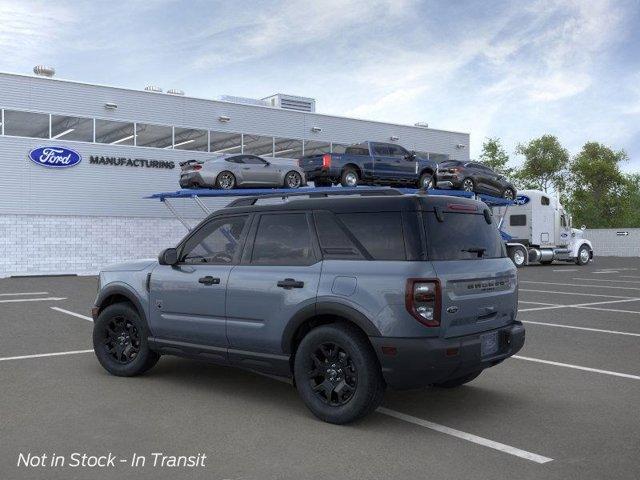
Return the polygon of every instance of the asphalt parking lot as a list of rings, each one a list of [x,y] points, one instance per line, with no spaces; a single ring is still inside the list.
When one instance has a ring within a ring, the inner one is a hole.
[[[383,408],[363,421],[349,426],[335,426],[319,422],[307,411],[291,385],[253,373],[164,356],[149,374],[134,379],[108,376],[90,351],[92,324],[88,315],[97,288],[94,277],[9,278],[0,280],[0,479],[145,478],[271,479],[288,478],[593,479],[640,479],[640,258],[599,258],[585,268],[567,264],[528,267],[520,270],[519,318],[527,327],[527,342],[517,357],[487,371],[471,384],[452,390],[429,389],[387,393]],[[160,452],[172,455],[207,454],[206,467],[182,468],[119,465],[103,468],[75,468],[17,467],[19,453],[69,455],[73,452],[112,453],[123,458]]]

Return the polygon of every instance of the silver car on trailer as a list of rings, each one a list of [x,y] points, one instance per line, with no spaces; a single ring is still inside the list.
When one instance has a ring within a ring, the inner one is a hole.
[[[180,188],[217,188],[226,190],[241,187],[255,187],[296,188],[307,185],[304,171],[298,165],[296,159],[276,158],[266,158],[249,154],[224,154],[205,160],[191,160],[181,163]]]

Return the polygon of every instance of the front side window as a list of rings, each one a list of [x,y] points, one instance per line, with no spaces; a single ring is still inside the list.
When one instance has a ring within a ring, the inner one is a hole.
[[[394,157],[403,158],[409,154],[409,152],[402,147],[397,145],[389,145],[388,147],[389,151],[389,155]]]
[[[247,216],[235,216],[227,218],[214,220],[209,223],[198,231],[186,241],[182,250],[180,261],[187,264],[210,264],[225,265],[233,263],[235,257],[239,250],[241,236],[244,228],[247,222]]]
[[[310,230],[306,214],[302,213],[293,214],[265,214],[260,217],[253,248],[251,263],[255,265],[310,265],[316,262],[313,250]]]
[[[434,212],[426,212],[424,216],[429,255],[430,260],[463,260],[495,258],[501,258],[506,256],[503,243],[495,224],[488,224],[483,213],[469,213],[447,212],[442,213],[442,221],[438,221]]]
[[[374,260],[406,260],[406,255],[402,223],[402,216],[400,212],[380,212],[378,213],[360,213],[338,214],[338,218],[346,227]]]

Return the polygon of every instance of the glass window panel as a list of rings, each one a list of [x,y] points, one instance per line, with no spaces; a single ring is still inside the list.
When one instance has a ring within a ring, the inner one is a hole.
[[[269,157],[273,156],[273,138],[269,137],[254,135],[244,134],[244,153],[248,154],[269,156]]]
[[[176,127],[174,134],[174,148],[182,150],[207,151],[208,149],[208,136],[206,130],[189,129]]]
[[[254,244],[251,263],[259,265],[309,265],[315,262],[312,245],[311,235],[305,214],[278,214],[276,215],[263,215],[260,220]]]
[[[274,138],[275,144],[274,156],[284,158],[299,158],[303,156],[303,144],[302,140],[291,139],[283,138],[278,138]]]
[[[45,114],[8,110],[4,110],[4,117],[5,127],[4,131],[5,135],[30,137],[37,138],[49,138],[49,115]]]
[[[96,119],[96,143],[127,145],[134,145],[134,124],[132,123],[116,121]]]
[[[149,124],[144,124],[138,123],[136,126],[136,145],[139,146],[161,148],[171,148],[172,144],[172,128],[165,126]]]
[[[406,260],[405,248],[402,224],[402,217],[400,212],[382,212],[378,213],[363,213],[339,214],[338,217],[375,260]]]
[[[51,126],[51,139],[57,139],[89,142],[93,142],[93,119],[89,118],[85,118],[68,116],[52,115]]]
[[[248,216],[237,216],[213,221],[201,229],[190,238],[187,241],[181,254],[182,262],[190,264],[231,264],[240,246],[240,238]]]
[[[346,144],[332,143],[332,153],[340,154],[344,154],[346,150],[346,148],[350,146]]]
[[[331,152],[331,146],[330,142],[326,142],[306,140],[304,143],[304,154],[305,156],[322,154]]]
[[[232,154],[241,153],[242,147],[242,138],[241,134],[210,131],[210,151],[213,153]]]

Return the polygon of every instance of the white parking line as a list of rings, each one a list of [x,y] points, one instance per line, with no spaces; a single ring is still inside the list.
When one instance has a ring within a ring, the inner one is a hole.
[[[16,296],[35,295],[47,295],[50,293],[48,292],[20,292],[16,293],[0,293],[0,296]]]
[[[546,326],[580,330],[593,332],[604,333],[640,337],[640,333],[625,332],[609,330],[600,329],[560,324],[548,323],[544,322],[528,321],[523,320],[522,323]]]
[[[628,275],[619,275],[620,278],[633,278],[640,279],[640,276]]]
[[[5,361],[18,360],[38,358],[47,357],[60,356],[77,354],[81,354],[93,352],[92,348],[91,350],[83,350],[60,352],[37,354],[20,356],[6,357],[0,358],[0,361]]]
[[[550,306],[560,306],[562,305],[556,304],[539,302],[527,301],[519,300],[518,303],[529,304],[539,305]]]
[[[617,372],[586,367],[558,362],[516,355],[515,355],[510,358],[513,358],[528,361],[562,367],[597,373],[620,377],[627,378],[635,380],[640,380],[640,376]]]
[[[598,278],[599,279],[586,278],[574,277],[571,279],[576,280],[599,281],[603,281],[615,283],[625,283],[636,284],[640,284],[640,281],[636,280],[637,281],[627,280],[620,280],[606,279]]]
[[[46,301],[55,301],[66,300],[66,297],[46,297],[42,298],[35,298],[23,299],[25,298],[17,299],[6,299],[0,300],[0,303],[14,303],[23,302]]]
[[[617,270],[607,270],[605,271],[594,271],[593,274],[606,274],[619,273],[619,271]]]
[[[640,301],[640,298],[627,298],[620,300],[613,300],[598,302],[593,302],[577,304],[565,305],[555,305],[551,304],[550,306],[538,307],[523,309],[519,309],[518,312],[523,312],[545,310],[563,308],[581,308],[601,310],[610,311],[615,311],[617,310],[605,308],[596,308],[592,306],[597,305],[602,305],[607,304],[618,303],[633,302]],[[619,310],[618,311],[629,312],[633,311]],[[563,293],[561,292],[555,292],[558,293]]]
[[[575,308],[592,310],[596,310],[609,312],[626,313],[636,314],[640,314],[640,311],[636,311],[617,309],[603,308],[587,306],[583,306],[577,305],[579,306],[575,306]]]
[[[409,415],[382,407],[379,407],[376,412],[423,427],[445,434],[506,453],[541,464],[547,463],[553,461],[553,459],[523,450],[501,443],[497,442],[472,434],[458,430],[425,420]]]
[[[571,284],[567,283],[539,282],[541,281],[528,281],[520,280],[520,283],[538,284],[549,285],[572,286],[580,287],[599,288],[604,288],[624,290],[640,290],[640,287],[627,287],[600,285]]]
[[[57,307],[49,307],[53,310],[73,316],[79,318],[92,322],[94,321],[91,317],[80,314],[70,311]]]
[[[531,289],[527,289],[519,288],[519,292],[528,292],[545,293],[554,294],[573,295],[578,296],[599,297],[614,298],[621,299],[640,300],[640,298],[635,297],[621,296],[600,294],[586,293],[568,292],[554,291]],[[604,303],[609,303],[608,301]]]

